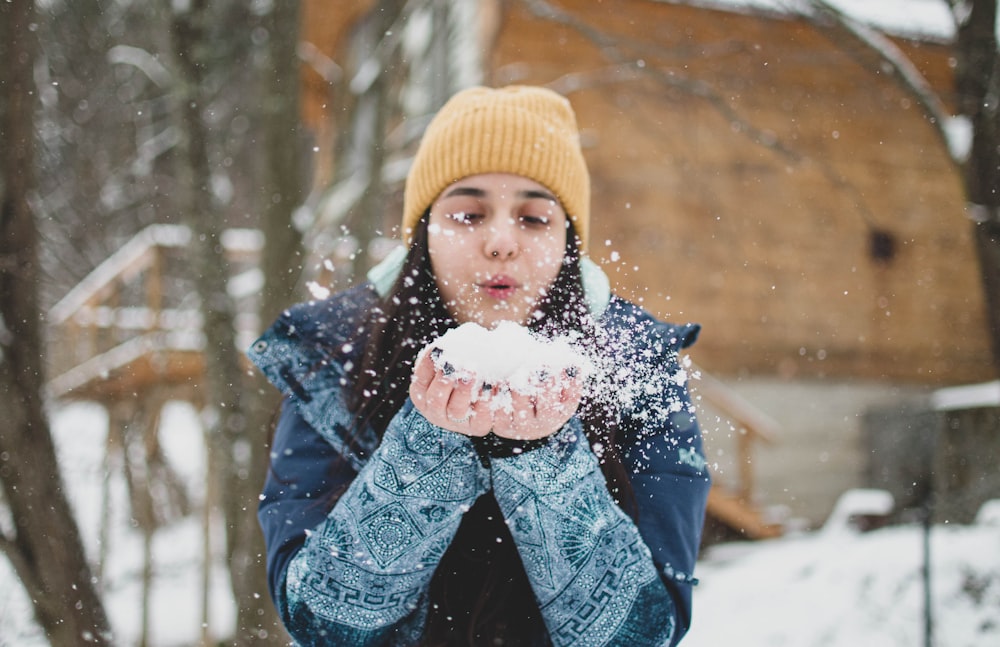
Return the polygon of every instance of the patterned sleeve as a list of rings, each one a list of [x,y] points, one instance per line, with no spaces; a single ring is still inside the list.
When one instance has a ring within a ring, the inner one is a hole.
[[[311,532],[289,564],[284,589],[284,617],[290,634],[302,645],[358,645],[415,644],[422,630],[427,609],[427,592],[434,569],[453,538],[465,511],[487,490],[489,475],[478,459],[469,439],[430,424],[407,402],[387,429],[381,444],[322,523]]]
[[[669,645],[675,632],[675,606],[660,577],[638,529],[613,500],[578,420],[574,418],[544,446],[518,455],[492,460],[493,491],[512,533],[554,645],[577,647],[611,645]]]

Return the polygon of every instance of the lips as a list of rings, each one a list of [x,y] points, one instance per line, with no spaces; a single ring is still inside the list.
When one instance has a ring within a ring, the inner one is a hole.
[[[520,285],[518,282],[511,278],[503,275],[498,275],[490,278],[477,284],[480,289],[494,299],[503,300],[507,299],[512,296]]]

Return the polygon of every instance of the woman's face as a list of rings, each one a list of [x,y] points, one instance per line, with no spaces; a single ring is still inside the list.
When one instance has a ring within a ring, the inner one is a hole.
[[[475,322],[490,328],[500,321],[529,322],[539,302],[554,281],[561,267],[567,240],[567,217],[561,205],[551,192],[539,183],[518,175],[494,173],[470,176],[449,185],[431,206],[428,230],[428,245],[431,264],[439,290],[449,312],[458,323]]]

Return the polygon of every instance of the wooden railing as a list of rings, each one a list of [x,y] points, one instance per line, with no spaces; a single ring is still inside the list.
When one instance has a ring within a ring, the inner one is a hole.
[[[703,402],[730,422],[735,433],[734,463],[736,468],[735,481],[726,482],[716,475],[709,497],[709,513],[749,538],[757,539],[778,536],[782,531],[780,526],[764,518],[761,514],[755,498],[755,484],[754,453],[758,444],[771,445],[780,435],[780,425],[769,416],[722,382],[701,370],[695,370],[699,377],[693,381],[693,390]]]
[[[48,389],[50,397],[107,401],[133,393],[142,386],[152,383],[192,387],[202,371],[202,314],[192,277],[184,277],[184,249],[190,244],[191,230],[179,225],[153,225],[141,231],[90,273],[49,311]],[[259,232],[233,229],[224,233],[222,242],[225,258],[235,273],[230,282],[235,286],[254,273],[261,245]],[[253,290],[235,294],[240,311],[235,332],[240,342],[248,342],[257,327]]]

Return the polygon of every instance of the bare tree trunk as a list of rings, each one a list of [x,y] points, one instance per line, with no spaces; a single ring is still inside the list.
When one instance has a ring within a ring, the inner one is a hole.
[[[971,14],[959,27],[956,39],[956,85],[959,113],[968,117],[972,122],[973,138],[971,152],[963,170],[969,212],[974,220],[974,235],[984,290],[995,372],[1000,377],[1000,106],[997,101],[1000,96],[1000,58],[996,34],[997,4],[995,0],[975,0],[971,6]]]
[[[230,269],[222,251],[224,214],[211,189],[212,166],[209,157],[211,131],[204,113],[210,100],[207,82],[222,59],[216,58],[212,38],[208,0],[194,0],[186,10],[174,16],[171,32],[179,79],[178,103],[181,138],[177,175],[184,221],[192,231],[192,245],[189,251],[189,264],[200,299],[203,319],[205,376],[203,385],[208,441],[208,478],[217,479],[214,490],[220,494],[219,502],[206,501],[206,505],[220,504],[225,525],[226,555],[237,605],[237,644],[241,644],[246,610],[246,593],[243,589],[241,575],[244,565],[232,561],[244,516],[249,514],[240,498],[240,469],[234,449],[246,432],[242,398],[244,380],[234,336],[235,303],[226,290]]]
[[[354,176],[359,176],[364,188],[357,202],[349,208],[343,221],[358,245],[352,260],[351,282],[362,281],[367,271],[378,261],[371,254],[371,243],[377,238],[382,227],[386,196],[382,173],[386,157],[387,127],[399,89],[392,87],[404,66],[392,64],[398,55],[395,41],[400,38],[400,30],[395,28],[407,6],[406,0],[379,0],[358,23],[356,33],[352,35],[350,73],[340,91],[348,97],[344,107],[348,118],[338,119],[337,156],[335,186]],[[376,65],[377,73],[361,70]]]
[[[306,179],[304,164],[305,143],[301,131],[299,99],[300,92],[298,47],[300,23],[300,5],[298,0],[282,0],[262,19],[269,36],[266,61],[260,68],[261,85],[258,114],[265,161],[256,184],[259,188],[255,201],[259,208],[265,243],[260,266],[265,278],[258,314],[264,325],[269,324],[291,302],[302,268],[302,237],[293,224],[293,215],[304,199]],[[270,464],[270,429],[279,401],[277,392],[267,385],[262,375],[255,370],[245,393],[247,419],[246,438],[250,450],[249,477],[240,481],[239,501],[242,514],[231,563],[234,574],[234,590],[242,591],[239,619],[241,633],[255,644],[286,645],[290,643],[268,592],[264,544],[256,513],[261,488]]]
[[[301,130],[300,111],[300,64],[298,55],[300,8],[298,0],[290,0],[279,4],[269,17],[266,27],[271,34],[269,53],[270,64],[262,72],[261,136],[265,146],[266,166],[258,183],[257,201],[260,206],[265,244],[261,267],[265,280],[260,311],[262,320],[266,325],[281,313],[294,293],[302,269],[302,234],[293,226],[293,215],[305,197],[307,181],[305,164],[306,142]]]
[[[52,645],[111,644],[110,626],[100,600],[75,519],[67,501],[42,400],[43,379],[41,325],[38,304],[37,230],[28,201],[34,186],[34,99],[37,95],[32,80],[35,46],[33,42],[34,4],[31,0],[13,0],[0,4],[0,89],[0,151],[2,167],[0,190],[0,409],[5,417],[0,426],[0,483],[13,520],[13,534],[0,534],[0,549],[11,561],[33,604],[35,617]]]
[[[203,307],[205,342],[206,400],[214,425],[209,434],[209,458],[226,530],[225,542],[231,585],[237,605],[237,626],[234,645],[277,645],[289,642],[267,591],[263,541],[255,515],[260,489],[269,463],[268,432],[277,400],[271,389],[248,377],[242,350],[234,344],[236,305],[226,290],[230,270],[220,252],[225,213],[209,190],[212,169],[209,153],[213,135],[202,113],[209,100],[208,81],[225,59],[213,58],[209,0],[194,0],[187,11],[175,17],[172,36],[183,85],[179,104],[184,138],[179,173],[187,200],[185,210],[195,243],[190,256]],[[256,103],[245,111],[258,118],[265,159],[255,183],[266,245],[261,266],[266,280],[261,313],[268,321],[287,305],[301,268],[300,236],[292,226],[292,214],[302,201],[304,177],[298,115],[299,67],[297,56],[299,9],[298,1],[276,3],[259,19],[268,39],[265,61],[258,69],[262,82],[260,91],[249,95]]]

